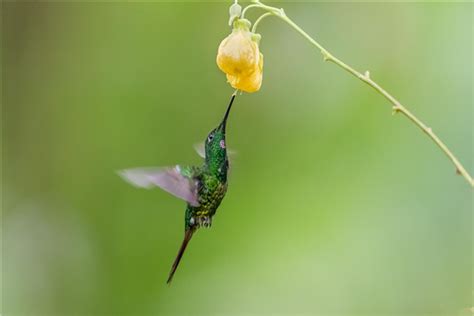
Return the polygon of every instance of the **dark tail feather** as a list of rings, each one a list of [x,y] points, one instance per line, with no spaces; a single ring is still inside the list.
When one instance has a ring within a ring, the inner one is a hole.
[[[182,243],[176,258],[171,269],[167,282],[167,284],[170,284],[181,259],[186,248],[193,235],[194,231],[193,227],[190,229],[186,230],[183,242]]]

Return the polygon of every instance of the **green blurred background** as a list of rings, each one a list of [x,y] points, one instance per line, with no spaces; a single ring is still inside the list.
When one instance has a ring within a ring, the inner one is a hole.
[[[171,287],[164,283],[183,236],[184,203],[162,191],[137,190],[121,180],[114,171],[126,167],[202,163],[192,148],[220,121],[232,91],[214,62],[218,44],[228,33],[228,3],[2,3],[2,57],[3,103],[2,117],[3,197],[2,240],[3,315],[463,315],[473,302],[472,224],[473,191],[436,146],[404,117],[391,115],[391,107],[380,95],[333,65],[324,63],[318,51],[281,21],[270,17],[260,25],[261,49],[265,57],[264,80],[260,93],[238,95],[228,127],[228,145],[237,151],[228,191],[210,230],[200,230],[191,243]],[[474,169],[473,150],[473,5],[469,3],[277,3],[285,12],[337,56],[362,71],[370,69],[372,76],[432,127],[472,173]],[[250,11],[248,17],[254,20],[259,12]]]

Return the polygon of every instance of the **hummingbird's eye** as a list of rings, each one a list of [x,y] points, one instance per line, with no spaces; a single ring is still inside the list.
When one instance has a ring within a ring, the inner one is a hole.
[[[213,140],[214,136],[215,135],[211,134],[208,136],[208,142],[211,142]]]

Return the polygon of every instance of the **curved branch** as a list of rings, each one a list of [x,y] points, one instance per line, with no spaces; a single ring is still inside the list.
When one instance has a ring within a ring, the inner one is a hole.
[[[265,13],[258,18],[253,25],[252,29],[252,33],[256,33],[256,30],[259,23],[265,18],[269,16],[271,16],[275,14],[271,12],[266,12],[268,13]]]
[[[283,10],[263,4],[257,0],[253,0],[254,4],[248,6],[244,11],[248,8],[253,7],[260,7],[268,12],[260,17],[255,24],[261,21],[266,14],[271,15],[275,15],[284,21],[297,31],[313,45],[320,50],[324,60],[335,64],[367,84],[388,100],[393,106],[394,113],[401,113],[422,130],[444,153],[452,162],[456,168],[457,173],[463,176],[470,185],[472,187],[474,187],[474,181],[470,174],[466,170],[456,157],[432,130],[432,129],[420,120],[396,99],[378,84],[370,78],[369,70],[362,74],[333,55],[289,18],[288,18]]]

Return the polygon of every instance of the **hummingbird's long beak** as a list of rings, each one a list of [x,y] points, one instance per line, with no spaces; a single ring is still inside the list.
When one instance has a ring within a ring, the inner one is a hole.
[[[227,109],[224,117],[220,125],[220,127],[223,131],[225,135],[225,133],[227,120],[229,114],[234,100],[236,96],[238,90],[236,90],[232,95],[230,102]]]

